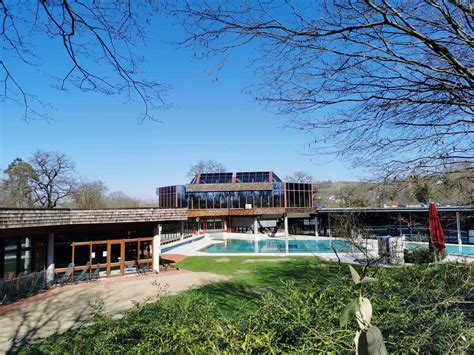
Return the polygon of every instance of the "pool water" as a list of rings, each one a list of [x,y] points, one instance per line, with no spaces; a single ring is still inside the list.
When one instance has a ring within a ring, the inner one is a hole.
[[[346,241],[338,240],[283,240],[271,239],[254,241],[234,239],[229,239],[221,243],[217,243],[204,248],[200,250],[201,252],[212,253],[253,253],[257,254],[274,253],[286,253],[287,249],[289,253],[297,254],[300,253],[332,253],[334,252],[332,247],[334,246],[337,252],[344,253],[355,251],[352,244]]]
[[[458,245],[448,244],[446,246],[446,250],[448,254],[455,255],[460,255],[474,257],[474,246],[468,246],[464,245],[460,248]],[[428,243],[406,243],[406,247],[411,250],[419,248],[428,248]]]

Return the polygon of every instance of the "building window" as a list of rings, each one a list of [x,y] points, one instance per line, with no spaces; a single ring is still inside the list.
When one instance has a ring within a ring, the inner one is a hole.
[[[288,208],[308,208],[312,207],[312,184],[304,183],[286,183],[286,203]]]

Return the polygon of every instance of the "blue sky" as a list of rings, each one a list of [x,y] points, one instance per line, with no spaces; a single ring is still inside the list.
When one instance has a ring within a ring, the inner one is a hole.
[[[67,92],[60,92],[50,87],[48,78],[42,71],[54,68],[56,73],[66,72],[65,57],[59,46],[40,36],[35,43],[42,55],[39,68],[25,67],[7,55],[6,59],[14,73],[30,92],[40,94],[42,99],[52,104],[54,121],[37,120],[26,122],[21,119],[21,108],[8,101],[0,103],[0,168],[4,169],[16,157],[27,158],[37,149],[65,152],[75,163],[78,174],[87,179],[104,181],[110,191],[120,190],[134,197],[152,199],[157,186],[187,182],[186,173],[191,164],[202,159],[220,160],[230,171],[274,170],[281,178],[297,170],[306,170],[319,180],[355,180],[361,173],[345,167],[342,162],[321,163],[329,157],[307,156],[307,145],[312,138],[295,129],[285,128],[288,117],[272,114],[251,100],[242,90],[257,80],[249,64],[250,47],[230,55],[216,82],[209,72],[215,70],[214,62],[194,59],[191,50],[177,48],[166,42],[182,36],[181,31],[168,20],[160,18],[153,25],[145,46],[138,49],[147,57],[147,64],[142,67],[143,75],[172,86],[166,100],[174,107],[157,113],[162,123],[147,121],[142,124],[136,123],[142,109],[140,103],[125,104],[122,97],[109,97],[94,93],[83,93],[73,88]]]

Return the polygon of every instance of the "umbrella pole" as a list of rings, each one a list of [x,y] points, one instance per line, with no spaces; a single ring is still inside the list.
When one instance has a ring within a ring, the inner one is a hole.
[[[434,254],[434,262],[436,270],[438,270],[439,266],[439,256],[437,251],[435,249]]]

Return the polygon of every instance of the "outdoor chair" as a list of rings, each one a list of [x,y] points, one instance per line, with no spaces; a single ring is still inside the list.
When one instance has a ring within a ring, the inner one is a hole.
[[[74,269],[74,264],[72,263],[71,262],[68,266],[67,271],[63,274],[61,278],[60,277],[56,283],[62,286],[66,283],[71,280]]]
[[[18,277],[17,292],[16,297],[19,298],[25,297],[32,293],[34,291],[33,289],[35,274],[33,273],[29,274],[23,273],[23,276]]]
[[[7,303],[12,301],[18,298],[17,281],[17,279],[12,279],[10,280],[4,281],[3,288],[2,303]]]
[[[145,268],[140,265],[137,258],[136,260],[135,258],[135,266],[137,274],[146,274],[146,272]]]
[[[77,277],[74,277],[74,282],[78,283],[79,282],[83,281],[87,279],[87,274],[90,269],[90,261],[88,261],[84,269]]]
[[[100,274],[100,267],[101,267],[100,263],[96,265],[96,268],[92,274],[92,268],[89,276],[89,280],[93,281],[98,279]]]
[[[47,271],[45,270],[42,271],[37,273],[36,275],[36,279],[34,283],[33,290],[36,293],[46,288],[47,284],[46,275]]]

